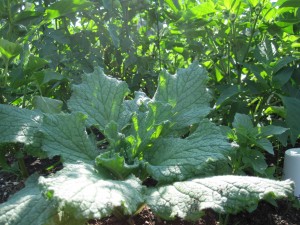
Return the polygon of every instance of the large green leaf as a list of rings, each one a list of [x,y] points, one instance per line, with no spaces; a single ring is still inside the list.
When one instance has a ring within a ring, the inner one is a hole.
[[[46,114],[42,125],[41,130],[44,135],[42,148],[47,152],[49,156],[53,156],[58,155],[62,156],[63,160],[67,162],[71,162],[84,161],[93,162],[98,153],[96,147],[95,143],[90,138],[87,134],[85,126],[86,116],[80,113],[75,113],[71,114]]]
[[[117,124],[125,124],[127,119],[122,117],[122,112],[123,108],[122,104],[125,97],[129,91],[126,83],[118,80],[114,78],[109,77],[105,75],[102,69],[97,67],[93,73],[83,75],[83,81],[81,84],[73,86],[73,93],[71,98],[68,103],[68,105],[72,111],[79,111],[85,113],[88,117],[87,122],[89,126],[93,125],[97,125],[102,130],[104,130],[106,125],[111,121],[121,122]],[[122,128],[122,125],[119,126]]]
[[[15,143],[18,142],[26,144],[34,144],[36,140],[35,136],[41,123],[42,117],[41,113],[29,110],[7,105],[0,104],[0,142],[11,142]]]
[[[124,215],[132,215],[144,202],[142,195],[142,186],[139,180],[133,176],[124,181],[112,180],[107,180],[97,171],[90,165],[77,163],[79,164],[67,164],[64,169],[58,172],[54,175],[52,177],[46,178],[41,177],[39,181],[40,183],[53,201],[57,202],[59,208],[79,219],[83,219],[102,218],[110,215],[114,213],[120,213]]]
[[[232,176],[218,176],[200,179],[194,179],[182,182],[177,182],[171,185],[148,189],[147,191],[148,195],[146,202],[154,213],[165,219],[174,219],[177,217],[189,220],[196,220],[201,217],[202,213],[201,211],[205,209],[212,209],[216,212],[221,213],[236,213],[243,210],[254,210],[257,206],[258,201],[263,199],[267,200],[271,198],[282,198],[294,195],[293,194],[293,186],[291,181],[277,181],[255,177],[241,176]]]
[[[43,196],[38,186],[37,180],[37,176],[33,176],[29,177],[25,184],[25,188],[24,188],[11,197],[7,202],[1,204],[0,209],[0,224],[11,225],[21,225],[26,224],[35,225],[50,224],[54,224],[55,218],[58,219],[56,207],[53,202],[47,201]]]
[[[194,123],[198,123],[200,119],[204,117],[209,113],[210,109],[209,105],[210,97],[209,91],[207,90],[206,86],[208,78],[207,73],[205,69],[199,66],[197,62],[195,62],[186,69],[179,69],[176,74],[172,75],[165,71],[160,74],[158,87],[153,99],[155,101],[159,101],[170,104],[172,107],[172,112],[173,116],[169,119],[175,123],[174,129],[181,129],[190,125]]]
[[[222,134],[219,128],[207,120],[203,120],[200,124],[197,130],[192,135],[185,139],[177,138],[167,138],[159,139],[147,153],[145,157],[149,164],[147,164],[147,170],[153,178],[161,182],[168,182],[182,180],[195,176],[211,174],[215,172],[213,164],[216,161],[224,160],[225,158],[224,154],[228,153],[228,150],[231,148],[230,145]]]

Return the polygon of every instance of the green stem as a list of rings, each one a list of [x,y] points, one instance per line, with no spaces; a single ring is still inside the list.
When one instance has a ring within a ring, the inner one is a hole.
[[[229,84],[231,84],[232,83],[230,69],[230,42],[228,42],[227,55],[227,62],[228,60],[227,65],[227,71]]]
[[[245,62],[245,60],[249,52],[250,48],[250,46],[251,46],[255,31],[256,26],[258,21],[259,15],[256,15],[255,20],[253,26],[251,30],[250,38],[248,43],[247,48],[243,57],[242,62]]]
[[[29,177],[29,174],[27,168],[25,164],[24,158],[19,158],[18,161],[19,168],[21,172],[23,178],[25,178]]]
[[[14,155],[16,158],[18,163],[19,169],[23,178],[27,178],[29,175],[27,168],[25,164],[24,158],[21,152],[21,156],[19,153],[23,150],[20,149],[23,147],[17,146],[15,147],[14,147],[12,151],[13,151]]]
[[[262,114],[265,104],[266,106],[267,98],[266,100],[265,96],[261,96],[263,97],[259,97],[259,101],[256,106],[255,109],[254,114],[253,112],[254,120],[254,125],[257,125],[260,120],[261,122],[261,118],[263,113]],[[255,117],[256,115],[256,119]]]
[[[162,64],[161,55],[160,40],[160,35],[159,20],[159,12],[158,14],[159,9],[159,5],[158,0],[155,0],[156,8],[156,20],[157,32],[156,37],[157,35],[157,46],[158,52],[159,68],[161,72],[162,69]]]

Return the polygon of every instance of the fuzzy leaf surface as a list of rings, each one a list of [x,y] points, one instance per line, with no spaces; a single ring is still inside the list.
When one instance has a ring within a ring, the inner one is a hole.
[[[125,82],[106,76],[101,68],[95,68],[95,72],[83,76],[83,80],[81,84],[73,86],[73,93],[70,100],[69,99],[68,105],[72,111],[79,111],[89,116],[87,120],[88,126],[96,125],[102,130],[104,130],[106,125],[111,121],[120,122],[120,129],[124,125],[129,118],[122,118],[122,112],[124,108],[122,103],[125,97],[129,91],[127,84]]]
[[[72,114],[46,114],[42,125],[41,130],[44,135],[42,146],[43,150],[47,152],[49,156],[53,156],[58,155],[62,156],[63,160],[67,162],[87,161],[92,162],[98,154],[97,151],[96,146],[92,139],[87,135],[85,124],[86,120],[86,116],[80,113],[74,113]]]
[[[63,102],[59,100],[49,98],[40,96],[34,96],[33,100],[33,104],[35,108],[40,110],[41,112],[46,113],[51,113],[55,114],[56,113],[60,113],[62,110]]]
[[[281,198],[288,197],[293,195],[293,187],[292,182],[288,180],[284,181],[276,181],[257,177],[233,176],[230,175],[226,176],[217,176],[200,179],[194,179],[182,182],[176,182],[171,185],[148,189],[148,197],[146,201],[154,213],[165,219],[175,219],[176,216],[188,220],[196,220],[200,218],[204,209],[212,209],[216,212],[221,213],[236,213],[243,210],[248,210],[250,211],[256,208],[259,200],[271,198]]]
[[[152,149],[148,151],[145,157],[149,164],[147,164],[147,170],[153,178],[161,182],[168,182],[182,180],[195,176],[206,175],[210,173],[213,168],[211,167],[213,162],[220,160],[224,160],[224,155],[231,149],[230,145],[222,134],[219,128],[207,120],[203,120],[196,131],[186,139],[178,138],[163,138],[156,141]]]
[[[155,101],[160,101],[165,104],[167,103],[172,106],[173,117],[169,119],[175,122],[174,129],[178,130],[197,122],[208,114],[210,110],[209,103],[210,99],[210,95],[206,87],[207,82],[208,78],[207,73],[205,69],[199,66],[197,62],[195,62],[185,69],[179,69],[176,74],[172,75],[165,71],[160,74],[159,80],[158,87],[153,99]]]
[[[46,191],[52,194],[51,199],[59,204],[59,208],[63,209],[63,211],[74,215],[76,218],[81,219],[101,218],[112,215],[117,210],[125,215],[131,215],[143,204],[144,200],[141,193],[142,191],[142,186],[139,180],[133,176],[123,181],[117,180],[106,180],[102,174],[95,170],[92,165],[77,163],[79,164],[67,164],[64,169],[58,172],[51,177],[47,178],[40,177],[39,181]]]
[[[7,105],[0,104],[0,142],[11,142],[15,143],[18,142],[23,143],[28,145],[35,143],[35,135],[39,128],[42,117],[40,113],[35,111],[29,110]]]
[[[50,224],[54,224],[54,218],[56,217],[57,211],[55,207],[52,202],[48,201],[43,197],[41,192],[38,186],[37,180],[37,176],[33,176],[29,177],[25,184],[25,188],[24,188],[11,197],[8,201],[0,205],[0,224],[11,225],[18,225],[29,224],[33,225]]]

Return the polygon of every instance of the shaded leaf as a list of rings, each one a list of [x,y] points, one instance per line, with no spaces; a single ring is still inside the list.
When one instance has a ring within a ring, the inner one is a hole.
[[[33,101],[33,106],[37,109],[44,113],[60,113],[62,109],[63,103],[62,101],[45,97],[39,96],[34,96]]]
[[[49,156],[61,155],[64,161],[74,163],[80,161],[93,162],[98,153],[95,143],[90,139],[86,132],[85,122],[86,120],[86,116],[80,113],[75,113],[71,114],[46,114],[42,125],[41,130],[44,136],[42,144],[42,149],[47,152]]]
[[[41,113],[34,111],[26,109],[22,109],[17,107],[6,105],[0,104],[0,142],[11,142],[16,143],[18,142],[26,144],[34,144],[36,140],[35,141],[36,134],[40,126],[41,120],[42,122],[42,117]]]
[[[145,158],[149,163],[146,168],[149,174],[155,179],[162,183],[188,179],[193,176],[206,175],[214,173],[214,169],[213,162],[217,161],[221,161],[225,159],[225,156],[231,148],[230,145],[222,134],[218,127],[205,120],[200,123],[198,128],[192,135],[185,139],[177,138],[168,138],[158,139],[155,143],[153,147],[149,150],[145,156]]]

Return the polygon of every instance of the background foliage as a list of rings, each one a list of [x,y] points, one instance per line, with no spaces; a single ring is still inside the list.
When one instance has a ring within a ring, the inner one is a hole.
[[[211,0],[206,1],[198,0],[100,0],[90,1],[66,0],[58,1],[52,0],[38,1],[0,0],[0,103],[16,105],[25,108],[33,109],[42,100],[38,96],[62,100],[65,104],[60,107],[66,110],[66,102],[70,96],[70,83],[80,83],[80,74],[93,71],[96,65],[102,67],[105,73],[126,81],[132,91],[143,89],[148,95],[152,96],[156,88],[158,74],[164,69],[173,74],[178,68],[185,68],[196,59],[209,71],[209,85],[213,97],[211,105],[214,109],[209,117],[220,125],[224,125],[224,130],[232,140],[238,144],[235,154],[231,158],[231,166],[234,173],[248,173],[263,176],[273,176],[275,167],[268,167],[265,156],[273,153],[269,148],[293,145],[297,142],[300,132],[300,124],[298,119],[300,114],[300,74],[299,59],[300,3],[296,0],[280,0],[276,2],[268,0],[227,0],[223,1]],[[260,133],[263,126],[272,129],[264,135]],[[249,126],[255,128],[256,132],[249,132]],[[282,153],[275,152],[279,160]],[[52,101],[50,105],[59,103]],[[256,139],[264,140],[257,143]],[[18,148],[14,146],[6,149]],[[247,114],[249,119],[242,115]]]

